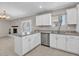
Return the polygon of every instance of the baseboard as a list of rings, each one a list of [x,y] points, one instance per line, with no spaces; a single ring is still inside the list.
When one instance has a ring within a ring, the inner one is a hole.
[[[40,44],[47,47],[51,47],[50,46],[42,44]]]
[[[51,47],[49,48],[54,49],[61,51],[68,53],[73,54],[77,56],[79,56],[79,54],[78,54],[71,52],[59,49]]]
[[[35,49],[39,46],[42,44],[40,44],[38,45],[31,50],[26,53],[23,55],[21,56],[25,56],[26,55]]]

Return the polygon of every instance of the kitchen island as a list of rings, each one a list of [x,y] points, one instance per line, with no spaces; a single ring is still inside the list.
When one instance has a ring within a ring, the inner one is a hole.
[[[29,33],[31,34],[22,35],[16,34],[14,34],[10,35],[14,38],[15,44],[15,52],[19,55],[23,55],[27,53],[40,44],[41,44],[41,39],[40,35],[41,37],[40,33]]]

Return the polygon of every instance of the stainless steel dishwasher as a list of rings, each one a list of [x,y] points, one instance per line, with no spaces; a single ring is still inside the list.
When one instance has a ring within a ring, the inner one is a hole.
[[[48,46],[49,48],[50,44],[50,36],[49,38],[50,34],[51,33],[41,33],[41,45]]]

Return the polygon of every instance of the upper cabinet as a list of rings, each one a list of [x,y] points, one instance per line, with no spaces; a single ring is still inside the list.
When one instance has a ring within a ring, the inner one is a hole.
[[[77,22],[76,31],[79,32],[79,5],[77,5],[77,15],[78,19],[77,17]]]
[[[43,14],[45,15],[36,16],[36,26],[46,26],[51,25],[51,14]]]
[[[67,24],[77,24],[77,8],[70,8],[72,9],[68,9],[66,10],[67,14]]]

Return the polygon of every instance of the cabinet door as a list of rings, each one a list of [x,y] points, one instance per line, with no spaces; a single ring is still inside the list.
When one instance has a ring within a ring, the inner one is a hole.
[[[51,14],[44,14],[46,15],[42,15],[43,25],[51,25]]]
[[[70,53],[71,52],[79,54],[79,37],[70,37],[72,36],[68,37],[67,44],[67,49]]]
[[[42,25],[51,25],[51,14],[43,14],[45,15],[36,16],[36,24],[37,26]]]
[[[36,16],[36,26],[43,25],[43,21],[42,18],[44,17],[40,16]]]
[[[57,48],[60,49],[65,50],[66,48],[66,39],[64,35],[58,35],[57,38]]]
[[[70,8],[72,9],[68,9],[67,12],[67,24],[76,24],[77,22],[77,9],[75,8]]]
[[[35,46],[39,45],[40,43],[41,45],[41,37],[40,33],[36,33],[38,34],[35,34]]]
[[[15,42],[14,41],[15,45],[14,48],[15,46],[15,52],[19,55],[23,55],[22,52],[22,39],[19,37],[14,36],[14,40]]]
[[[31,35],[30,38],[31,39],[30,42],[31,49],[33,49],[34,48],[36,43],[35,38],[36,40],[35,35]]]
[[[41,41],[40,36],[40,34],[34,34],[30,36],[31,39],[30,44],[31,42],[30,46],[31,44],[31,49],[35,48],[35,47],[41,43],[40,39]]]
[[[56,48],[56,34],[50,34],[50,47]]]
[[[23,37],[23,44],[22,42],[23,46],[23,54],[24,54],[31,50],[30,47],[30,38],[28,37]]]

